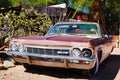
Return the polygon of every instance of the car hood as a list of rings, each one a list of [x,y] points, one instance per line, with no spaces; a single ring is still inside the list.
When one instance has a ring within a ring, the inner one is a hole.
[[[88,45],[93,38],[89,38],[77,35],[49,35],[45,36],[33,36],[21,37],[17,37],[12,40],[15,41],[22,43],[31,44],[49,45],[59,45],[59,46],[61,45],[64,46],[62,45],[67,46],[79,46],[77,45],[81,46],[84,45],[82,46]]]

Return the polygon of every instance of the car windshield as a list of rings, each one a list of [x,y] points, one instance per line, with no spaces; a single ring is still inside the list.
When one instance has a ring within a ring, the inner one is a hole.
[[[49,35],[50,34],[65,34],[78,35],[89,36],[93,36],[98,37],[99,35],[98,31],[97,26],[96,24],[57,24],[55,25],[51,28],[47,34]]]

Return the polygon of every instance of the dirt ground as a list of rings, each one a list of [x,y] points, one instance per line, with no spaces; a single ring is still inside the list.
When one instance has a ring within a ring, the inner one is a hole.
[[[67,70],[63,69],[57,70],[59,69],[47,68],[41,67],[41,69],[37,70],[26,71],[23,67],[24,66],[19,65],[13,68],[7,69],[9,70],[4,70],[0,71],[0,80],[75,80],[74,76],[75,78],[75,75],[73,75],[74,77],[72,77],[72,74],[68,72],[72,72],[71,71],[67,72]],[[66,72],[67,74],[66,75],[68,76],[65,76],[65,74]],[[75,72],[74,70],[73,72]],[[78,74],[77,75],[78,77]]]

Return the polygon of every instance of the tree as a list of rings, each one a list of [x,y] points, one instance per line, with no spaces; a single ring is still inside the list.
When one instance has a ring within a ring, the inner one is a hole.
[[[113,32],[115,32],[111,34],[116,35],[117,34],[118,36],[119,32],[120,18],[120,14],[119,16],[120,12],[120,0],[116,0],[112,1],[108,0],[99,0],[99,1],[101,4],[101,9],[104,13],[106,22],[106,27],[108,31],[109,29],[109,33],[110,35],[112,31]]]
[[[104,0],[106,1],[103,1],[103,9],[106,15],[106,18],[109,22],[110,20],[110,23],[114,24],[116,22],[120,22],[120,14],[119,16],[120,12],[120,0],[116,0],[112,1],[108,0]]]
[[[27,4],[35,6],[47,6],[55,4],[63,3],[65,1],[63,0],[44,0],[46,1],[40,0],[21,0],[22,5],[23,4]]]
[[[96,21],[101,24],[103,25],[101,26],[106,26],[103,28],[107,28],[107,31],[109,27],[113,27],[113,25],[117,23],[119,28],[120,20],[120,14],[119,16],[120,12],[120,0],[116,0],[112,1],[108,0],[76,0],[78,1],[74,0],[64,0],[68,2],[66,3],[70,5],[74,8],[76,8],[76,10],[73,16],[71,17],[74,17],[76,13],[81,9],[79,8],[89,8],[90,10],[90,14],[89,12],[90,16],[89,19],[93,20],[91,21]]]
[[[34,6],[46,6],[47,4],[47,6],[55,4],[64,3],[64,0],[43,0],[45,1],[41,0],[0,0],[0,8],[6,8],[19,6],[21,4],[26,4]]]

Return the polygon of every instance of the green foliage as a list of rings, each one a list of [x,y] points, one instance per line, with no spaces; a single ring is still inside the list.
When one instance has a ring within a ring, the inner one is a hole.
[[[27,4],[35,6],[42,6],[51,5],[49,4],[54,3],[54,0],[43,0],[45,1],[41,0],[21,0],[22,5],[23,4]]]
[[[7,8],[11,6],[11,7],[15,7],[20,5],[20,0],[0,0],[0,8]]]
[[[49,2],[49,6],[50,5],[60,4],[65,2],[65,0],[51,0],[51,2]]]
[[[20,5],[20,2],[22,4],[26,4],[34,6],[46,6],[47,4],[47,6],[55,4],[59,4],[64,2],[64,0],[0,0],[0,7],[4,8],[8,8],[10,6],[15,7]]]
[[[10,2],[7,0],[0,0],[0,7],[5,8],[10,6]]]
[[[0,16],[1,21],[0,19],[0,25],[2,25],[6,23],[10,29],[11,30],[10,35],[13,36],[31,36],[38,35],[42,35],[47,32],[49,28],[52,24],[52,23],[49,17],[44,13],[39,13],[36,11],[30,10],[32,9],[22,9],[22,12],[20,12],[20,15],[15,15],[15,10],[12,14],[10,10],[7,14],[8,18],[9,19],[5,19],[5,17],[3,17],[2,13]],[[29,20],[28,15],[31,11],[32,11],[34,12],[36,17],[35,19],[31,18]]]
[[[72,17],[73,19],[74,17],[81,7],[81,9],[85,8],[83,9],[88,8],[92,5],[92,4],[94,0],[77,0],[79,1],[74,0],[70,0],[71,3],[72,1],[72,7],[75,8],[76,6],[76,10]]]
[[[20,0],[8,0],[10,4],[10,6],[15,7],[20,5]]]
[[[111,17],[112,21],[110,22],[114,24],[114,22],[118,22],[118,20],[120,24],[120,0],[113,0],[115,1],[106,0],[105,2],[104,0],[104,5],[103,6],[105,7],[105,11],[107,11],[106,14],[107,12],[107,17]]]
[[[2,13],[0,13],[0,26],[2,26],[2,25],[5,20],[5,19]]]
[[[46,6],[47,4],[47,6],[55,4],[63,3],[65,1],[63,0],[43,0],[45,1],[41,0],[21,0],[22,5],[23,4],[27,4],[35,6]]]
[[[75,7],[82,8],[86,8],[90,7],[92,3],[94,0],[77,0],[79,1],[73,0],[68,0],[71,1],[73,3],[72,7],[77,6]]]

